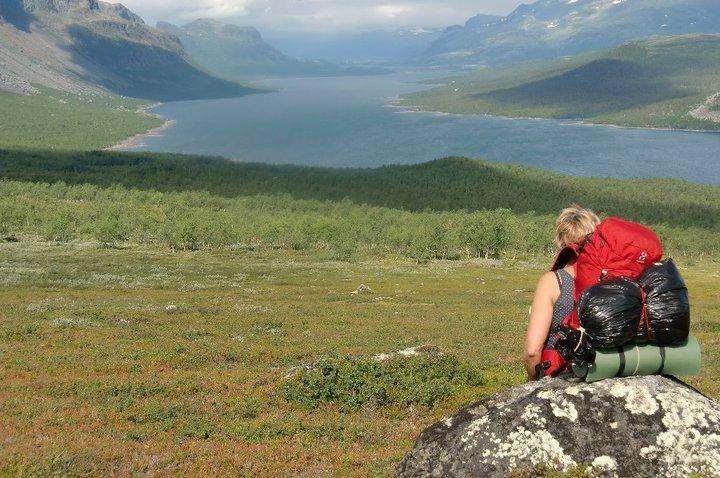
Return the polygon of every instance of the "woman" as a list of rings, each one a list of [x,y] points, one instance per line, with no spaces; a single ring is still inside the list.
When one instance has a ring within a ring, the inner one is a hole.
[[[530,380],[536,379],[536,367],[539,363],[543,349],[555,346],[551,332],[562,324],[565,317],[571,312],[574,305],[574,260],[561,269],[545,273],[538,282],[530,312],[530,319],[526,334],[524,360],[527,375]],[[582,240],[587,234],[592,233],[600,221],[594,212],[574,205],[563,210],[556,221],[555,244],[560,249]]]

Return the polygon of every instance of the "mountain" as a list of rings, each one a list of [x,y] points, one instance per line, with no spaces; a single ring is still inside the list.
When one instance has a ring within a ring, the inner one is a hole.
[[[406,63],[422,57],[423,52],[442,34],[442,29],[411,28],[413,29],[386,29],[343,32],[269,31],[266,35],[272,43],[287,53],[298,57],[315,58],[322,58],[335,62],[374,63]]]
[[[375,74],[377,70],[343,67],[322,60],[303,60],[289,57],[264,41],[259,31],[254,28],[224,23],[213,19],[200,19],[182,26],[177,26],[164,22],[159,22],[156,27],[179,38],[186,50],[203,67],[229,78],[243,78],[259,76],[332,76],[344,74]]]
[[[449,79],[445,86],[405,96],[403,103],[425,110],[519,117],[537,117],[567,119],[580,119],[596,123],[607,123],[628,126],[712,130],[720,130],[720,35],[683,35],[634,41],[608,51],[555,60],[529,63],[501,68],[484,68],[468,76]]]
[[[0,89],[23,93],[36,93],[40,86],[73,93],[94,94],[107,91],[123,95],[164,101],[216,97],[237,96],[253,91],[235,83],[216,78],[194,64],[175,36],[148,26],[141,18],[123,6],[95,0],[0,0]]]
[[[720,3],[716,0],[539,0],[534,3],[520,6],[505,18],[482,15],[472,18],[463,26],[450,27],[425,52],[426,58],[436,62],[452,62],[494,64],[541,58],[551,58],[610,48],[628,41],[656,35],[673,35],[691,33],[720,33]]]

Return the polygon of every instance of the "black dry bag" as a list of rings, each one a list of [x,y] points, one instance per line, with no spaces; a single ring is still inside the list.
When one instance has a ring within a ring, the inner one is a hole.
[[[683,341],[688,337],[690,324],[690,308],[687,288],[677,268],[671,258],[663,262],[655,264],[645,270],[639,280],[640,284],[645,291],[646,315],[641,322],[638,332],[637,340],[641,342],[645,341],[660,345],[667,345]]]
[[[578,320],[588,336],[589,344],[596,349],[613,348],[622,346],[636,338],[643,305],[643,296],[639,283],[624,277],[605,281],[588,288],[582,293],[578,303]]]
[[[556,349],[565,360],[575,365],[583,365],[588,366],[595,361],[596,351],[589,342],[589,335],[579,330],[567,327],[560,327],[557,333]]]

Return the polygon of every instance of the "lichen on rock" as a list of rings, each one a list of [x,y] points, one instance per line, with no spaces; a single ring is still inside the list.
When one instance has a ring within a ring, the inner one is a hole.
[[[539,468],[564,472],[581,466],[592,477],[655,477],[720,476],[720,405],[676,379],[658,376],[611,379],[589,384],[566,378],[547,379],[515,387],[471,405],[425,430],[414,447],[397,467],[398,477],[504,476]]]

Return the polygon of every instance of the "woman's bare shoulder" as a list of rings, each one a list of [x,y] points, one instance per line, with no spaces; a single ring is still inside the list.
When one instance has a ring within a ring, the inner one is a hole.
[[[553,271],[548,271],[541,276],[538,281],[538,289],[553,290],[558,288],[556,273]]]

